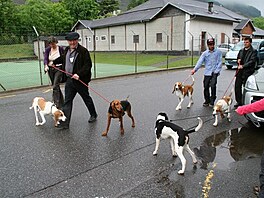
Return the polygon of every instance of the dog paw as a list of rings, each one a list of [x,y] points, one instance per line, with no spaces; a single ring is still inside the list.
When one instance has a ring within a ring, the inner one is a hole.
[[[190,106],[187,106],[187,109],[190,109]]]
[[[181,107],[177,107],[176,110],[177,112],[177,110],[181,110]]]
[[[192,164],[197,164],[199,162],[196,160],[192,162],[194,163]]]
[[[135,126],[135,124],[132,124],[133,129]]]
[[[215,123],[212,125],[216,127],[216,126],[219,124]]]
[[[107,136],[107,132],[105,130],[102,134],[102,136]]]
[[[178,173],[180,175],[184,175],[184,171],[183,170],[179,170]]]
[[[36,123],[36,126],[39,126],[40,124],[41,123]]]
[[[157,156],[157,152],[155,150],[153,153],[153,156]]]
[[[231,119],[228,118],[228,122],[231,122]]]
[[[177,157],[177,154],[173,154],[173,157]]]

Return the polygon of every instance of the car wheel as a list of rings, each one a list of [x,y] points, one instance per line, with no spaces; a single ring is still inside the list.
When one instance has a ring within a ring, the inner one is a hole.
[[[232,66],[228,65],[226,65],[227,69],[232,69]]]

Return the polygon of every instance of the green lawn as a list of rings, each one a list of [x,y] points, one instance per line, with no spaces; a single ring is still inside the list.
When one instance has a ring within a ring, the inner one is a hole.
[[[96,63],[103,64],[125,65],[132,66],[150,66],[160,68],[167,68],[167,55],[163,54],[152,54],[138,53],[136,54],[132,52],[95,52],[95,58]],[[33,51],[33,44],[16,44],[12,45],[0,45],[1,49],[5,49],[0,53],[0,59],[14,59],[35,57]],[[171,68],[173,67],[190,66],[192,63],[191,57],[181,56],[173,56],[168,56],[169,63],[168,67]],[[91,58],[94,63],[94,53],[91,51]],[[193,64],[197,63],[198,57],[194,57]]]
[[[35,57],[33,50],[33,44],[15,44],[13,45],[0,45],[1,49],[2,49],[0,55],[0,59],[4,59],[21,58]]]

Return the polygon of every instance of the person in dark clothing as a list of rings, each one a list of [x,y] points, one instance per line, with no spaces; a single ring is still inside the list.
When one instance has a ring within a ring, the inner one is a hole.
[[[241,49],[238,54],[237,60],[238,66],[236,75],[235,86],[235,98],[237,103],[233,106],[236,108],[242,105],[242,85],[245,85],[246,81],[247,81],[248,77],[254,73],[255,67],[257,60],[257,51],[252,47],[251,42],[252,44],[252,39],[247,37],[247,38],[244,39],[244,48]]]
[[[63,53],[62,59],[58,59],[53,62],[62,62],[62,69],[66,71],[67,75],[65,86],[65,101],[62,109],[64,112],[67,119],[58,126],[58,128],[67,129],[69,128],[72,110],[73,100],[77,93],[81,96],[91,116],[88,121],[90,123],[95,122],[98,116],[96,112],[95,106],[91,97],[89,93],[88,87],[83,84],[83,83],[88,84],[91,80],[91,72],[92,64],[90,56],[89,51],[78,43],[79,34],[76,32],[71,32],[64,37],[68,42],[69,46],[65,48],[64,55]],[[82,84],[80,80],[83,82]]]
[[[62,76],[62,72],[57,70],[50,66],[54,66],[60,68],[61,68],[62,64],[58,64],[54,65],[53,62],[56,59],[62,55],[64,50],[63,49],[62,47],[57,45],[58,41],[56,37],[51,36],[48,40],[49,46],[45,49],[44,56],[44,69],[45,73],[49,72],[48,73],[50,79],[53,87],[53,90],[52,99],[55,104],[57,108],[61,109],[62,106],[64,102],[64,100],[62,92],[60,88],[60,84]]]

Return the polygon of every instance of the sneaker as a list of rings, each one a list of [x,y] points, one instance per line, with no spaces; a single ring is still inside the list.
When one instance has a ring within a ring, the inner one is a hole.
[[[91,123],[95,122],[98,116],[97,114],[92,116],[91,116],[88,121],[90,123]]]
[[[204,107],[208,107],[209,105],[209,103],[205,102],[203,104]]]

